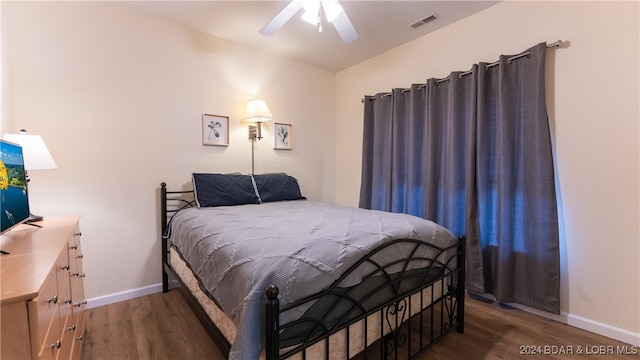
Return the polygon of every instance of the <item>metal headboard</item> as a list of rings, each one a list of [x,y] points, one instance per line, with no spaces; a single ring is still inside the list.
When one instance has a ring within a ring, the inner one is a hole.
[[[172,217],[180,210],[196,206],[194,194],[193,190],[172,191],[168,191],[166,187],[166,183],[162,181],[161,186],[161,233],[162,259],[163,269],[167,265],[169,247],[168,242],[169,235],[167,231],[168,225]],[[162,277],[163,279],[163,292],[168,291],[168,276],[167,272],[163,270]]]
[[[161,230],[164,238],[168,223],[173,215],[179,211],[186,208],[194,207],[196,206],[194,194],[194,190],[168,191],[166,182],[161,182]]]

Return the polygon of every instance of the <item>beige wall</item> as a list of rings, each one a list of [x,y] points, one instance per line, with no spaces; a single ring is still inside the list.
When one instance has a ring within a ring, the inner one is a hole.
[[[14,2],[2,2],[3,27],[9,31],[3,49],[11,55],[11,98],[12,111],[8,133],[23,128],[43,136],[58,165],[58,169],[31,172],[30,199],[33,212],[46,217],[80,213],[85,257],[87,297],[92,298],[160,283],[160,251],[158,201],[160,181],[165,181],[175,189],[190,181],[190,172],[250,172],[251,148],[246,125],[239,122],[248,99],[260,97],[266,100],[277,122],[293,124],[293,151],[272,150],[272,124],[265,125],[264,139],[256,144],[256,172],[285,171],[299,178],[303,193],[313,200],[333,200],[334,157],[335,73],[268,55],[152,17],[110,4],[94,2]],[[230,145],[226,147],[202,146],[201,141],[201,113],[230,116]]]
[[[547,72],[548,106],[554,146],[560,204],[562,273],[561,304],[563,314],[559,320],[640,345],[640,335],[639,128],[639,2],[553,2],[505,2],[337,74],[337,112],[336,151],[339,155],[336,165],[336,203],[357,205],[360,183],[362,108],[360,98],[397,87],[407,87],[431,77],[440,78],[455,70],[467,70],[475,62],[496,60],[500,54],[514,54],[542,41],[553,42],[559,39],[569,42],[566,48],[548,51]]]

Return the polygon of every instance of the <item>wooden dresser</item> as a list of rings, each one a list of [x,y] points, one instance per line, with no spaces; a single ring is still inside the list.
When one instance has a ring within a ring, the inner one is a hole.
[[[0,294],[1,318],[0,359],[80,359],[85,329],[85,317],[84,276],[80,243],[79,216],[47,218],[37,223],[41,228],[23,224],[2,235],[0,242],[0,249],[10,254],[0,256]]]

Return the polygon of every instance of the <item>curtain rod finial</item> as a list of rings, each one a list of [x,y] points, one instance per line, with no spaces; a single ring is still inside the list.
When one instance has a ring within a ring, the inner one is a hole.
[[[555,42],[547,45],[548,48],[561,48],[563,44],[563,42],[562,40],[558,40]]]

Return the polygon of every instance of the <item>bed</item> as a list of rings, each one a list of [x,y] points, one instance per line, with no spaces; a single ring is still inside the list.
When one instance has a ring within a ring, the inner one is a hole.
[[[454,331],[462,333],[464,328],[464,236],[456,238],[444,228],[432,222],[408,215],[346,207],[307,200],[302,196],[296,179],[286,174],[192,174],[193,189],[168,190],[165,183],[160,184],[161,210],[163,291],[178,287],[222,352],[230,359],[347,359],[416,358],[442,337]]]

